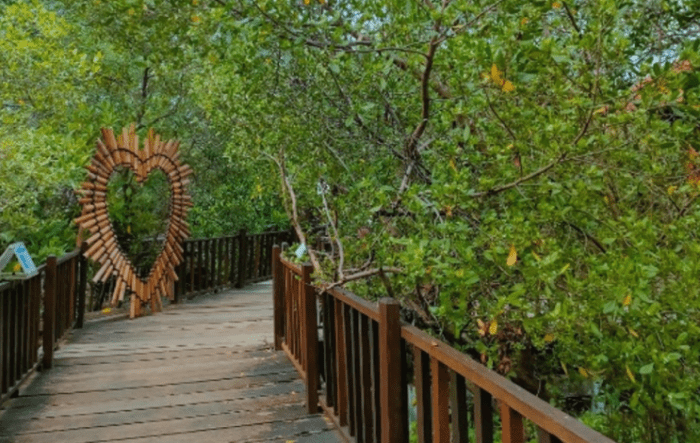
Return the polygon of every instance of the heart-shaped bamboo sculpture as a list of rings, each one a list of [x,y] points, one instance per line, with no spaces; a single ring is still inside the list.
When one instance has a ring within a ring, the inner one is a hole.
[[[150,130],[144,144],[144,148],[139,150],[139,140],[133,123],[129,129],[125,128],[117,138],[111,129],[102,128],[102,140],[97,140],[97,148],[91,163],[87,168],[89,172],[87,181],[83,183],[79,191],[83,196],[80,201],[83,214],[74,221],[83,229],[89,230],[92,235],[86,241],[89,246],[84,254],[102,265],[92,281],[105,281],[113,274],[117,279],[112,299],[113,305],[122,300],[129,289],[132,293],[130,311],[131,319],[140,315],[142,303],[150,303],[153,313],[162,309],[162,297],[174,298],[173,284],[178,278],[174,269],[183,259],[183,248],[181,243],[189,234],[189,228],[185,220],[188,209],[193,205],[186,191],[187,178],[193,171],[189,166],[179,164],[178,142],[173,140],[163,141]],[[108,216],[106,200],[107,186],[111,176],[120,165],[133,170],[139,183],[143,183],[152,170],[159,169],[163,171],[168,180],[171,192],[170,215],[162,249],[145,281],[139,277],[130,260],[121,249]]]

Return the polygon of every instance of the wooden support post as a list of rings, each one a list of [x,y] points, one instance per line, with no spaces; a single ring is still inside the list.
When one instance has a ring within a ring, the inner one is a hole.
[[[404,419],[402,415],[403,407],[402,403],[408,400],[402,397],[402,386],[396,382],[396,376],[402,372],[400,309],[399,301],[389,298],[381,298],[379,302],[379,311],[380,315],[379,322],[379,378],[381,421],[381,443],[400,443],[407,440],[406,431],[402,426]]]
[[[281,350],[282,337],[284,325],[284,297],[282,275],[280,267],[282,266],[279,256],[280,252],[280,247],[276,244],[273,248],[272,253],[271,262],[273,278],[273,304],[274,326],[274,342],[275,350]]]
[[[334,304],[336,334],[335,334],[337,354],[336,365],[337,363],[337,386],[336,407],[335,411],[339,418],[340,425],[345,427],[348,423],[348,389],[346,347],[346,343],[345,334],[346,328],[344,320],[344,304],[340,301],[332,297]]]
[[[476,435],[476,443],[493,443],[493,422],[492,399],[491,394],[481,388],[477,388],[474,397],[474,416]]]
[[[500,406],[502,429],[502,443],[524,443],[524,431],[522,417],[519,413],[511,408],[505,403],[501,401]]]
[[[416,390],[417,412],[417,430],[419,443],[428,443],[432,442],[432,420],[430,388],[431,388],[429,368],[430,364],[430,360],[429,355],[414,345],[414,385]]]
[[[557,437],[550,434],[542,428],[539,427],[537,428],[538,432],[538,443],[562,443],[562,441],[558,438]]]
[[[433,443],[450,443],[450,429],[449,398],[449,374],[448,369],[445,365],[435,358],[431,358],[431,372],[432,386],[431,390],[432,398],[432,415]]]
[[[229,274],[229,284],[235,286],[237,282],[236,273],[236,268],[237,264],[236,257],[235,237],[231,236],[232,237],[228,237],[229,251],[229,269],[230,267]]]
[[[454,443],[469,443],[468,421],[467,410],[468,412],[465,378],[461,375],[451,371],[450,394],[450,407],[452,419],[452,431]]]
[[[204,239],[203,242],[203,254],[204,266],[203,270],[204,274],[203,276],[204,282],[203,289],[206,290],[211,287],[212,277],[212,262],[210,254],[211,252],[210,243],[211,245],[211,239]]]
[[[82,328],[84,323],[85,306],[86,298],[87,269],[88,263],[84,253],[87,249],[87,243],[83,242],[81,245],[81,252],[79,258],[79,269],[78,296],[78,310],[76,324],[76,328]]]
[[[8,383],[5,381],[8,373],[8,345],[6,344],[7,336],[5,331],[9,321],[9,311],[7,308],[7,291],[0,291],[0,395],[4,394],[8,389]]]
[[[67,293],[66,302],[66,319],[64,331],[73,327],[76,318],[77,298],[78,272],[79,256],[70,259],[66,266],[69,270],[69,277],[68,284],[66,288]]]
[[[56,256],[52,255],[47,258],[46,265],[45,287],[44,306],[43,331],[43,354],[42,365],[43,369],[49,369],[52,367],[53,353],[53,349],[55,338],[55,325],[57,277],[56,273],[57,269],[57,260]]]
[[[359,314],[358,324],[359,328],[360,372],[360,401],[363,427],[362,428],[362,437],[356,440],[369,443],[373,442],[373,437],[374,433],[373,429],[374,421],[373,415],[372,394],[371,390],[372,386],[371,376],[372,366],[370,344],[370,333],[369,318],[363,314]]]
[[[202,259],[203,253],[203,240],[197,240],[196,243],[197,252],[196,277],[196,291],[200,291],[204,289],[203,281],[204,279],[204,264]]]
[[[239,246],[238,251],[238,277],[237,281],[236,288],[242,288],[245,284],[247,277],[247,234],[245,229],[240,229],[238,236],[238,242]]]
[[[304,352],[306,365],[305,369],[306,373],[307,397],[307,413],[314,414],[318,412],[318,387],[319,383],[318,364],[318,339],[315,289],[311,283],[311,275],[313,268],[309,263],[302,266],[302,290],[301,297],[305,323],[302,328],[304,336],[303,342],[305,346]]]

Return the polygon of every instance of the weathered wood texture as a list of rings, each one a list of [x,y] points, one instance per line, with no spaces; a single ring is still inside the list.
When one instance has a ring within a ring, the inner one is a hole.
[[[304,384],[282,352],[274,350],[271,284],[263,283],[241,290],[220,292],[168,307],[159,315],[134,320],[86,322],[84,329],[70,333],[66,345],[55,353],[53,370],[37,374],[21,392],[20,396],[7,402],[0,411],[0,443],[123,441],[144,443],[257,441],[340,442],[342,437],[321,414],[309,415],[305,405]]]
[[[85,287],[87,264],[85,258],[76,250],[59,258],[49,257],[44,265],[38,266],[38,272],[35,276],[0,284],[0,402],[16,394],[20,384],[40,363],[46,368],[51,368],[53,352],[56,343],[74,323],[79,328],[82,321],[81,308],[85,302]]]
[[[283,241],[293,241],[291,231],[270,231],[258,234],[249,234],[242,229],[237,235],[203,239],[188,239],[183,242],[183,260],[175,269],[178,278],[175,282],[174,291],[174,301],[178,302],[185,298],[191,298],[200,294],[227,288],[231,286],[241,288],[248,284],[259,282],[272,278],[271,258],[273,245]]]
[[[587,443],[614,443],[609,439],[441,341],[412,326],[400,323],[398,302],[383,298],[377,305],[337,287],[326,291],[314,287],[306,266],[300,266],[273,256],[277,307],[284,310],[284,315],[277,313],[276,339],[300,372],[310,381],[309,391],[320,391],[319,403],[340,429],[357,443],[392,443],[409,441],[408,408],[415,407],[417,442],[422,443],[468,442],[469,428],[473,427],[477,443],[492,443],[498,432],[494,425],[499,424],[502,443],[521,443],[535,438],[542,442]],[[538,435],[525,435],[524,419],[534,423]],[[321,377],[309,375],[317,360],[321,362]],[[409,406],[408,392],[410,382],[415,392],[415,401]],[[318,301],[305,298],[303,294],[318,293]],[[316,330],[316,317],[321,319],[319,335]],[[493,419],[500,411],[500,420]]]

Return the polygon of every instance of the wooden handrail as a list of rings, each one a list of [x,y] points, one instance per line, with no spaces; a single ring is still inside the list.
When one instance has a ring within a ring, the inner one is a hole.
[[[448,345],[413,326],[403,324],[401,328],[401,335],[406,341],[432,357],[480,388],[488,392],[496,399],[504,403],[543,429],[568,443],[585,443],[596,442],[614,443],[612,440],[595,431],[569,415],[555,408],[548,403],[507,379],[501,376]]]
[[[492,442],[494,434],[494,413],[499,412],[502,441],[506,443],[523,443],[525,436],[524,418],[537,425],[539,443],[615,443],[608,438],[452,347],[413,326],[399,322],[399,302],[383,298],[378,304],[362,299],[342,288],[323,289],[316,288],[321,308],[323,342],[314,348],[311,337],[318,337],[316,326],[308,321],[310,317],[317,318],[316,303],[304,302],[294,279],[300,280],[303,288],[311,287],[311,277],[301,270],[309,269],[308,265],[301,267],[281,257],[279,248],[275,246],[272,260],[275,309],[283,309],[285,314],[275,311],[275,343],[284,350],[305,378],[315,382],[307,385],[307,402],[313,402],[317,379],[307,373],[315,356],[297,352],[300,346],[306,351],[323,355],[322,374],[324,395],[318,400],[325,411],[348,436],[367,442],[397,443],[408,441],[407,350],[413,348],[413,383],[416,389],[418,442],[467,442],[467,382],[473,386],[474,424],[478,443]],[[296,307],[303,311],[302,321],[296,318]],[[311,413],[316,405],[308,404]]]
[[[0,366],[0,402],[17,393],[20,385],[40,364],[47,369],[52,366],[54,348],[57,342],[70,327],[82,327],[81,309],[84,305],[87,274],[87,264],[79,248],[58,258],[54,256],[49,257],[45,263],[37,267],[37,275],[0,285]],[[43,321],[40,321],[40,314],[43,309]]]

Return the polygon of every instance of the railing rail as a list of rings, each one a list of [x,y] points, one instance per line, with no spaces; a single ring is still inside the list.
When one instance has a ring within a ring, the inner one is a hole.
[[[82,328],[84,319],[87,279],[87,261],[79,248],[60,257],[50,256],[33,277],[0,283],[0,403],[17,394],[20,383],[40,365],[45,369],[51,368],[56,344],[71,327]],[[249,235],[243,229],[237,236],[186,240],[184,244],[184,260],[176,270],[179,279],[175,284],[175,300],[232,284],[238,287],[272,277],[272,247],[276,242],[292,240],[290,231],[274,231]]]
[[[38,267],[38,273],[31,277],[0,284],[0,403],[18,393],[19,386],[26,377],[41,364],[45,369],[52,366],[53,351],[58,341],[70,327],[82,327],[85,299],[87,272],[87,263],[80,249],[76,250],[59,258],[52,256],[48,257],[45,264]]]
[[[175,283],[175,300],[194,296],[199,293],[218,289],[231,285],[240,288],[248,284],[272,278],[272,248],[275,243],[292,240],[290,231],[270,231],[258,234],[247,234],[245,230],[241,230],[237,235],[211,238],[185,240],[183,245],[184,251],[184,261],[175,269],[178,279]]]
[[[275,347],[285,351],[307,383],[306,401],[309,412],[316,412],[320,405],[342,431],[359,443],[391,443],[408,442],[409,435],[409,387],[415,391],[416,429],[419,443],[469,442],[470,427],[478,443],[492,443],[499,433],[503,443],[521,443],[535,437],[539,443],[613,443],[613,441],[441,341],[410,325],[401,323],[398,301],[384,297],[377,303],[368,302],[340,288],[322,291],[312,285],[310,266],[291,263],[280,256],[280,247],[273,248],[273,294],[275,314]],[[526,435],[526,429],[534,429],[535,435]]]

